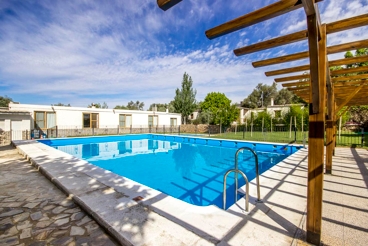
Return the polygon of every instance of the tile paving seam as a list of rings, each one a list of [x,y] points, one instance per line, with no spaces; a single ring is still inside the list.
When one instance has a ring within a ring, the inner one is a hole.
[[[118,242],[122,245],[133,246],[133,244],[125,239],[122,235],[111,226],[101,217],[96,213],[85,203],[77,196],[72,193],[56,178],[35,161],[27,155],[24,155],[24,151],[19,151],[19,147],[15,146],[18,150],[18,153],[24,156],[29,163],[33,166],[44,176],[51,182],[60,190],[69,197],[85,212],[95,220],[97,224],[101,226],[104,230]],[[114,187],[109,187],[112,188]]]

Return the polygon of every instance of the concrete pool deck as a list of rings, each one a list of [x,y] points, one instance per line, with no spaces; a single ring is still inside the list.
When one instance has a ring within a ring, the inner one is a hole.
[[[244,205],[244,198],[225,212],[215,206],[198,207],[183,202],[125,178],[121,177],[45,145],[32,141],[14,141],[19,151],[42,173],[67,194],[72,196],[74,201],[85,210],[123,245],[160,245],[164,244],[175,245],[294,245],[303,244],[305,220],[307,168],[307,150],[302,150],[289,157],[261,175],[260,179],[262,203],[255,203],[256,187],[252,180],[250,189],[251,203],[249,214],[242,212]],[[368,200],[367,151],[356,149],[338,149],[334,161],[333,175],[325,175],[323,232],[322,239],[326,245],[361,245],[368,240],[368,218],[367,214]],[[363,219],[350,219],[349,215],[358,216]]]

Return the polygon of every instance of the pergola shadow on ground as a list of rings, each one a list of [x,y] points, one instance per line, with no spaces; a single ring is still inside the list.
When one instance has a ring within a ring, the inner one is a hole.
[[[284,86],[309,103],[309,149],[314,151],[308,154],[307,222],[306,231],[306,240],[311,243],[319,245],[321,241],[322,219],[322,201],[324,173],[332,174],[332,157],[335,150],[336,134],[335,124],[339,111],[345,106],[364,105],[368,104],[366,79],[368,78],[368,66],[330,71],[330,67],[364,62],[368,61],[368,55],[351,58],[329,61],[327,55],[350,50],[368,47],[368,40],[364,40],[331,46],[327,47],[327,35],[344,31],[354,28],[368,25],[368,14],[361,15],[331,23],[321,23],[317,2],[322,0],[281,0],[208,30],[204,33],[210,40],[276,17],[300,8],[304,8],[306,16],[307,30],[297,32],[235,49],[233,54],[240,56],[308,39],[309,50],[284,56],[253,62],[253,67],[259,67],[289,62],[309,58],[310,63],[302,66],[292,67],[266,72],[266,76],[284,75],[289,73],[304,72],[303,74],[277,78],[274,82],[281,82]],[[157,0],[158,6],[165,11],[182,1],[180,0]],[[324,138],[326,132],[326,155],[325,157]]]

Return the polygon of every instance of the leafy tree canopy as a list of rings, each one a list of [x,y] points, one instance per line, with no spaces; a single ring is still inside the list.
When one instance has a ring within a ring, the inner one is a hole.
[[[265,84],[259,83],[253,91],[248,97],[243,100],[242,105],[243,107],[254,108],[265,106],[269,105],[272,97],[275,98],[277,94],[277,87],[276,83],[274,83],[270,86]]]
[[[203,114],[207,114],[207,118],[210,113],[211,117],[210,124],[222,124],[225,126],[229,125],[238,118],[239,114],[239,110],[235,104],[231,105],[231,100],[226,97],[225,94],[218,92],[210,92],[201,104],[201,111]]]
[[[137,100],[136,102],[130,101],[129,103],[128,101],[127,108],[127,109],[132,110],[143,110],[144,106],[144,102],[141,102]]]
[[[2,96],[0,96],[0,107],[8,107],[9,103],[14,101],[9,97],[5,95],[4,97]]]
[[[155,104],[151,104],[149,107],[148,111],[153,111],[156,106],[156,111],[159,112],[166,112],[166,109],[169,109],[170,111],[170,105],[168,104],[154,103]]]
[[[196,90],[192,88],[193,84],[192,78],[186,73],[184,73],[182,82],[181,87],[181,89],[177,88],[175,94],[176,94],[173,101],[173,106],[175,110],[175,112],[180,113],[181,113],[182,117],[182,123],[186,124],[187,119],[190,114],[196,109]]]
[[[284,88],[279,91],[278,91],[274,101],[275,105],[294,104],[301,103],[305,103],[304,100],[303,100],[292,92],[285,88]]]
[[[94,106],[96,108],[100,108],[107,109],[108,107],[108,106],[105,102],[101,105],[100,103],[92,103],[86,107],[91,108]]]
[[[143,110],[144,104],[144,102],[137,101],[135,102],[132,101],[128,102],[127,106],[121,105],[117,105],[113,108],[115,109],[119,109],[136,110]]]
[[[362,125],[364,128],[368,128],[368,105],[362,105],[360,106],[356,106],[350,107],[349,111],[351,120]]]
[[[54,106],[58,106],[71,107],[71,105],[69,104],[65,104],[58,102],[60,103],[54,104],[52,105]]]
[[[117,105],[113,108],[116,109],[127,109],[127,107],[123,105]]]

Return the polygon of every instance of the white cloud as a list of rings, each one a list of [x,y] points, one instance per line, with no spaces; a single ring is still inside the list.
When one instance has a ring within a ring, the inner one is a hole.
[[[305,13],[300,10],[211,41],[206,38],[203,32],[207,29],[276,1],[233,1],[225,4],[223,0],[205,1],[183,1],[172,9],[164,12],[157,7],[155,1],[147,0],[135,1],[131,0],[102,2],[98,1],[55,1],[41,0],[35,4],[23,1],[16,4],[4,0],[0,4],[0,38],[0,91],[18,101],[25,103],[49,104],[54,103],[70,103],[74,106],[85,106],[93,102],[106,102],[111,108],[116,105],[138,100],[145,102],[147,107],[152,103],[167,103],[173,99],[176,88],[180,87],[184,71],[192,76],[199,100],[203,100],[207,93],[214,91],[224,92],[230,99],[237,102],[245,98],[258,83],[272,84],[273,78],[266,78],[263,72],[271,68],[254,69],[249,62],[286,54],[305,47],[305,43],[297,43],[287,46],[261,52],[248,56],[236,57],[231,50],[246,45],[305,28]],[[322,20],[328,22],[368,12],[367,0],[332,0],[320,3],[322,13]],[[328,44],[337,44],[348,40],[352,41],[367,38],[367,27],[329,36]]]

